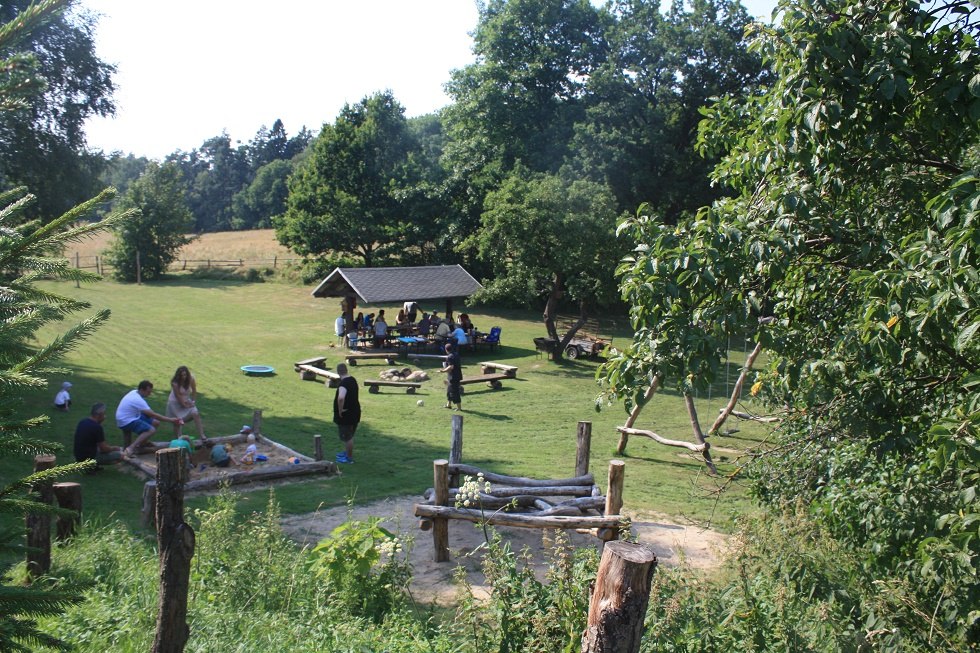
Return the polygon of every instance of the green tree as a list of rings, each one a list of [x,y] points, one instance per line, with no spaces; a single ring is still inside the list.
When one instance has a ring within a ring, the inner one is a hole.
[[[81,8],[64,13],[59,13],[16,45],[19,52],[36,54],[36,79],[44,81],[42,92],[26,95],[15,111],[0,112],[0,188],[8,189],[20,185],[30,187],[37,197],[28,216],[50,220],[97,192],[103,161],[101,156],[85,152],[84,122],[90,117],[111,115],[115,109],[111,98],[114,88],[111,77],[116,69],[97,57],[94,41],[95,17]],[[31,5],[30,0],[16,0],[0,4],[0,22],[13,24]],[[9,56],[15,52],[9,49],[0,52],[0,56]]]
[[[631,346],[602,370],[610,394],[639,402],[652,378],[662,377],[684,390],[706,383],[725,355],[720,334],[751,334],[768,353],[768,364],[756,377],[753,389],[781,422],[773,437],[777,448],[749,468],[757,494],[777,510],[800,501],[821,536],[855,562],[846,575],[811,561],[778,570],[802,594],[847,597],[854,605],[834,628],[858,649],[905,650],[967,650],[980,640],[980,543],[975,526],[980,522],[980,432],[978,279],[980,178],[970,150],[980,138],[980,14],[967,2],[845,1],[806,0],[780,3],[781,25],[757,29],[755,47],[771,65],[776,78],[763,94],[748,98],[724,98],[709,110],[702,131],[704,148],[724,154],[713,178],[736,192],[675,227],[641,214],[623,227],[638,244],[636,254],[621,265],[622,287],[637,334]]]
[[[470,244],[478,249],[480,257],[492,265],[494,276],[488,281],[481,297],[494,300],[544,306],[543,318],[549,337],[560,340],[559,355],[596,306],[609,305],[615,296],[615,285],[612,270],[623,252],[616,242],[615,229],[618,217],[614,199],[608,189],[595,183],[581,180],[566,181],[554,175],[534,174],[519,166],[497,190],[488,195],[481,229]],[[579,306],[579,321],[563,337],[558,334],[555,319],[560,305],[570,300]]]
[[[390,92],[385,91],[365,98],[355,105],[346,105],[333,125],[325,125],[311,147],[311,152],[290,178],[286,212],[274,220],[279,242],[304,256],[321,255],[331,251],[360,257],[366,266],[370,266],[390,255],[399,241],[399,225],[409,221],[406,203],[402,200],[403,192],[412,186],[408,177],[409,154],[414,147],[403,109]]]
[[[288,160],[276,159],[259,168],[250,184],[244,189],[236,194],[233,199],[233,210],[234,216],[230,225],[233,229],[240,230],[267,228],[271,227],[273,216],[281,214],[285,210],[288,193],[287,180],[293,169],[293,164]]]
[[[97,276],[71,267],[67,260],[50,258],[49,253],[61,249],[65,244],[123,221],[129,216],[121,213],[97,223],[78,227],[71,226],[90,215],[98,204],[112,198],[111,190],[42,226],[26,217],[35,199],[22,188],[0,193],[0,274],[3,278],[0,306],[0,450],[5,455],[33,455],[56,452],[59,447],[31,434],[48,421],[46,416],[28,417],[22,414],[22,395],[28,389],[45,385],[47,375],[64,372],[57,366],[57,358],[74,347],[110,316],[106,309],[70,328],[65,334],[39,347],[34,336],[40,327],[90,307],[86,304],[36,287],[33,282],[42,277],[81,281],[94,281]],[[15,580],[8,569],[0,577],[0,651],[33,651],[42,648],[68,649],[67,644],[37,629],[37,618],[55,614],[82,598],[78,586],[66,578],[50,585],[42,579],[26,586]],[[29,41],[29,35],[43,24],[55,21],[68,2],[51,0],[30,7],[19,13],[16,20],[0,24],[0,91],[0,113],[31,103],[29,95],[43,86],[43,77],[37,77],[36,56],[14,52],[14,48]],[[6,516],[55,512],[53,508],[34,502],[29,492],[34,485],[85,469],[88,464],[72,464],[0,485],[0,512]],[[21,528],[11,532],[0,532],[0,549],[22,553],[24,547],[14,544],[24,536]]]
[[[127,193],[119,202],[121,208],[138,210],[139,216],[124,223],[115,230],[115,237],[106,255],[106,261],[113,268],[113,277],[123,281],[136,281],[138,269],[141,280],[152,280],[163,275],[169,265],[176,259],[180,249],[193,240],[187,234],[193,224],[193,217],[185,200],[180,170],[174,163],[159,164],[151,162],[142,176],[131,185]]]

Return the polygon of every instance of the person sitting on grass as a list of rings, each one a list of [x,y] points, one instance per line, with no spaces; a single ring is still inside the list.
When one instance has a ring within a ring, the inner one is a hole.
[[[61,390],[55,395],[54,404],[57,409],[63,412],[68,412],[71,406],[71,399],[69,389],[73,386],[69,381],[64,381],[61,386]]]
[[[154,386],[149,380],[143,380],[139,384],[137,389],[132,390],[123,397],[116,410],[116,422],[118,427],[124,431],[128,431],[137,436],[131,445],[122,452],[127,457],[134,456],[155,433],[158,425],[163,421],[183,426],[183,420],[176,417],[168,417],[155,412],[151,409],[146,400],[152,393]]]
[[[105,440],[104,430],[102,424],[105,420],[106,406],[103,402],[93,404],[89,416],[81,420],[75,428],[73,449],[75,460],[79,462],[90,460],[96,460],[97,466],[89,473],[101,470],[101,465],[114,464],[122,458],[122,447],[108,445]]]

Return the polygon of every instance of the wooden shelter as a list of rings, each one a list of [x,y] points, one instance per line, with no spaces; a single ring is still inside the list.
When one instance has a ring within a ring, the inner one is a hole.
[[[312,292],[313,297],[341,297],[344,312],[350,319],[358,303],[370,305],[399,302],[445,300],[445,316],[452,316],[454,300],[466,298],[483,287],[461,265],[456,265],[382,268],[336,268]]]

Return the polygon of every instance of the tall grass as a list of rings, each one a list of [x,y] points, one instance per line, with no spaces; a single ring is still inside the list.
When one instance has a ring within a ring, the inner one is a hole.
[[[272,229],[233,231],[208,233],[195,237],[193,241],[182,248],[177,257],[181,260],[233,260],[237,259],[254,260],[271,260],[275,257],[284,258],[300,258],[287,248],[279,244]],[[100,256],[110,245],[113,237],[112,233],[100,233],[92,238],[73,244],[63,254],[71,261],[75,261],[76,254],[82,259]]]

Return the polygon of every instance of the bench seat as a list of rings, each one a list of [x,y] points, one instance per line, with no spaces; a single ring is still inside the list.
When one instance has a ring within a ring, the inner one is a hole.
[[[364,360],[383,359],[389,364],[394,364],[398,355],[398,352],[393,351],[391,352],[380,352],[358,353],[351,353],[346,356],[346,360],[348,364],[356,366],[358,360]]]
[[[318,377],[325,378],[330,387],[338,387],[340,380],[340,376],[335,372],[310,365],[297,365],[299,375],[302,380],[313,380]]]
[[[505,374],[485,374],[482,375],[464,378],[460,381],[460,385],[466,385],[478,383],[487,383],[487,385],[495,390],[502,388],[502,381],[513,378],[508,376]]]
[[[510,378],[517,378],[518,367],[495,362],[481,362],[480,365],[481,365],[483,374],[488,374],[501,373]]]

